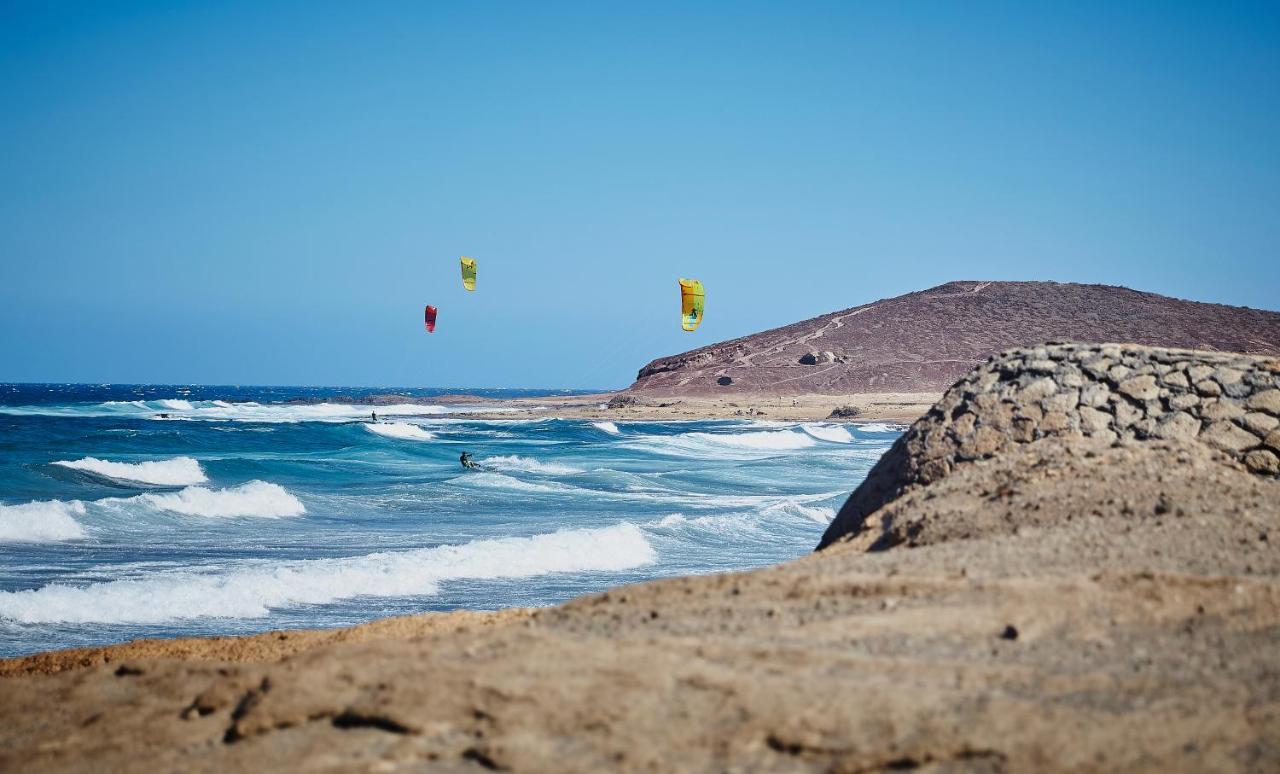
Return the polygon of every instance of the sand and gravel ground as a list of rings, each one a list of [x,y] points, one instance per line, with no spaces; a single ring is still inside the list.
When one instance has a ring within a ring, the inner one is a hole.
[[[540,416],[607,421],[663,421],[717,419],[756,419],[790,421],[817,421],[827,419],[835,409],[851,406],[859,408],[858,415],[844,418],[853,421],[882,421],[911,422],[923,414],[939,397],[940,393],[871,393],[840,395],[797,395],[739,394],[723,397],[702,397],[698,396],[666,397],[624,392],[557,398],[514,399],[501,402],[503,408],[535,411]],[[462,415],[474,418],[511,418],[511,413],[479,411]],[[610,400],[619,395],[634,402],[609,407]]]

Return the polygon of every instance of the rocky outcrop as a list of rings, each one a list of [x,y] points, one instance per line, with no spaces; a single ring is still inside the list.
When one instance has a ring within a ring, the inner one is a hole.
[[[1143,347],[1134,345],[1053,343],[1001,353],[960,381],[888,451],[846,503],[824,535],[818,548],[864,533],[869,516],[902,494],[943,479],[961,466],[1040,439],[1088,440],[1097,445],[1139,443],[1159,439],[1203,444],[1224,454],[1259,476],[1280,476],[1280,359],[1235,354]],[[898,533],[884,532],[872,547],[883,548],[902,538]]]
[[[1280,355],[1280,313],[1176,299],[1121,287],[1044,282],[983,282],[963,281],[871,303],[656,360],[643,367],[629,390],[657,395],[792,394],[939,393],[997,351],[1052,340],[1121,341],[1156,346]]]

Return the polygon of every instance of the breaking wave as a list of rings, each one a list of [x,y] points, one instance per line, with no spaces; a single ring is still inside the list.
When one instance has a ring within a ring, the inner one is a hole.
[[[33,406],[0,406],[0,414],[72,417],[121,417],[138,419],[229,421],[272,423],[325,422],[351,422],[369,418],[372,412],[385,416],[435,416],[450,413],[451,409],[438,405],[403,404],[379,406],[336,403],[316,403],[304,404],[212,401],[189,401],[181,399],[163,399],[148,401],[112,401],[96,404]],[[460,406],[454,410],[467,410]]]
[[[584,472],[580,469],[563,464],[542,462],[535,459],[514,455],[488,457],[481,461],[484,466],[510,471],[536,473],[552,475],[569,475]]]
[[[844,427],[839,425],[805,424],[801,426],[804,432],[813,437],[820,440],[835,443],[849,443],[854,440],[852,434]]]
[[[726,433],[692,432],[669,436],[656,435],[624,436],[620,443],[625,446],[664,455],[748,459],[770,456],[782,452],[794,451],[816,446],[819,442],[808,434],[795,430],[767,430],[741,433]]]
[[[91,457],[86,457],[76,461],[57,461],[52,464],[97,475],[115,481],[163,486],[184,486],[203,483],[209,479],[197,461],[189,457],[178,457],[166,460],[132,463],[114,462]]]
[[[854,425],[859,431],[873,433],[880,433],[901,432],[905,429],[906,425],[898,425],[886,423],[870,422],[862,422]]]
[[[450,480],[450,483],[489,489],[503,489],[517,491],[550,493],[581,492],[579,488],[551,482],[543,483],[528,482],[502,473],[487,471],[480,471],[466,473]]]
[[[505,538],[397,552],[384,552],[339,559],[315,559],[272,564],[260,563],[212,573],[161,573],[137,579],[118,580],[78,587],[54,583],[35,590],[0,592],[0,618],[26,623],[155,623],[194,618],[262,618],[274,609],[331,602],[358,597],[399,597],[437,594],[441,583],[453,580],[510,579],[569,572],[619,572],[655,562],[656,553],[637,526],[624,522],[607,528],[566,530],[524,538]]]
[[[602,431],[612,435],[621,435],[621,431],[615,423],[611,421],[602,421],[600,422],[591,422],[592,426]]]
[[[203,487],[188,487],[173,493],[140,495],[123,501],[136,501],[158,509],[185,515],[218,518],[247,517],[274,518],[300,516],[307,510],[299,499],[277,484],[254,480],[237,487],[215,490]]]
[[[0,542],[53,542],[85,538],[86,532],[73,516],[86,514],[84,503],[74,500],[68,502],[53,500],[49,501],[37,501],[15,505],[0,505]]]
[[[380,423],[374,424],[366,423],[362,426],[367,430],[378,435],[404,440],[423,441],[433,440],[436,436],[417,425],[406,423]]]

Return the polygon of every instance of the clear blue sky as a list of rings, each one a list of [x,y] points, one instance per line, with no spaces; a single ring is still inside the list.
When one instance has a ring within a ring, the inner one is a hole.
[[[1275,3],[593,2],[48,2],[0,3],[0,380],[448,386],[623,387],[649,358],[956,279],[1045,279],[1116,284],[1199,300],[1280,309],[1280,6]],[[679,331],[676,278],[700,277],[708,287],[707,320],[695,335]],[[457,263],[462,253],[480,260],[480,292],[461,291]],[[440,306],[439,332],[427,337],[420,321],[424,303]]]

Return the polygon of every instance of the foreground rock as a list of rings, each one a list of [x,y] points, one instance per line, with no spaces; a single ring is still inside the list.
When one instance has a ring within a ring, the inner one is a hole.
[[[1124,345],[1050,344],[1001,353],[962,379],[888,451],[846,503],[823,537],[820,548],[839,540],[881,534],[874,547],[885,548],[904,536],[867,518],[904,493],[942,479],[960,466],[1045,437],[1105,445],[1162,439],[1185,440],[1218,449],[1256,473],[1270,477],[1280,474],[1280,359]]]
[[[1247,452],[1191,437],[1089,438],[1040,426],[1026,443],[1009,439],[988,455],[953,452],[945,475],[907,482],[830,548],[805,559],[755,572],[669,580],[623,588],[549,609],[496,615],[428,616],[364,628],[344,642],[319,634],[289,649],[209,647],[222,661],[193,660],[190,639],[165,658],[162,644],[10,662],[0,683],[0,770],[422,770],[600,771],[613,769],[822,771],[941,770],[1268,770],[1280,756],[1280,483],[1246,467]],[[916,424],[952,433],[973,399],[963,398]],[[1040,366],[1024,360],[1002,380],[1024,393]],[[924,450],[907,442],[902,470],[923,470]],[[865,553],[868,537],[892,549]]]

